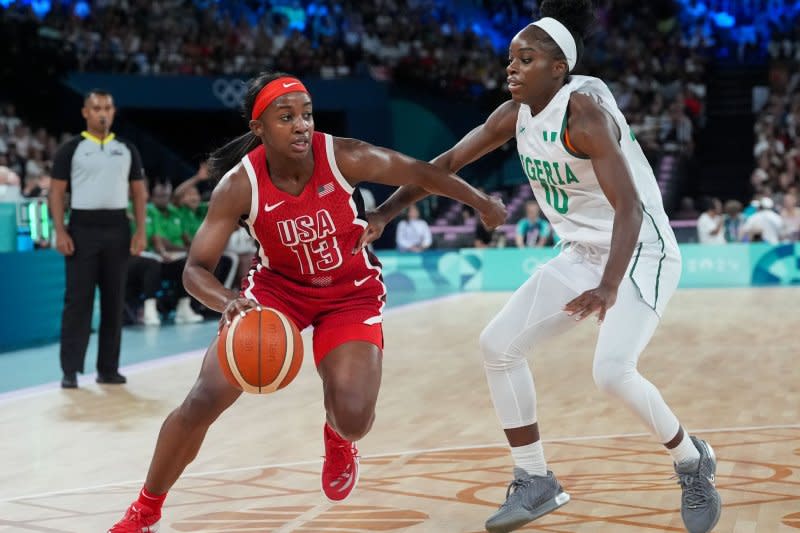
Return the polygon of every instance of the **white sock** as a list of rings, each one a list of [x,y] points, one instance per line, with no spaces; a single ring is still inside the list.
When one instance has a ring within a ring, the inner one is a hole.
[[[699,452],[690,438],[689,434],[684,429],[683,438],[679,444],[674,449],[667,449],[672,456],[675,463],[678,464],[695,461],[699,461],[700,457],[700,453]]]
[[[523,469],[530,475],[543,476],[547,475],[546,463],[543,452],[541,441],[536,442],[528,445],[516,447],[511,447],[511,452],[516,466]]]

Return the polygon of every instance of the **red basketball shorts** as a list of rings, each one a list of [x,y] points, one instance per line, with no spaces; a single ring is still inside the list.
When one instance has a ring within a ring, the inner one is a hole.
[[[385,300],[385,293],[382,283],[375,279],[355,289],[352,284],[339,290],[335,287],[317,288],[300,287],[287,283],[253,283],[252,287],[243,292],[243,297],[255,299],[260,305],[276,309],[290,318],[301,331],[313,325],[313,351],[316,366],[333,349],[347,342],[356,341],[368,342],[383,350],[382,311]]]

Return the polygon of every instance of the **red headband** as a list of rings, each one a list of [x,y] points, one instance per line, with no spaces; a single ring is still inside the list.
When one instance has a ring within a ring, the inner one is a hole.
[[[300,80],[293,77],[281,77],[269,83],[260,90],[256,98],[251,117],[252,120],[257,120],[264,111],[273,101],[279,97],[292,92],[304,92],[308,94],[307,90]]]

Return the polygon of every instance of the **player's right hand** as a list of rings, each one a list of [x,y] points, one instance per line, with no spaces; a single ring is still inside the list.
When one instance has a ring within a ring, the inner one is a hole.
[[[75,250],[73,241],[70,235],[65,229],[56,233],[56,247],[59,252],[65,256],[69,256],[73,255]]]
[[[256,310],[261,311],[261,305],[254,301],[246,298],[238,297],[232,299],[228,302],[220,320],[219,330],[221,331],[223,327],[230,324],[237,314],[244,317],[245,313],[251,310]]]
[[[502,200],[494,197],[490,197],[487,203],[480,211],[480,220],[487,229],[492,230],[504,223],[508,215]]]

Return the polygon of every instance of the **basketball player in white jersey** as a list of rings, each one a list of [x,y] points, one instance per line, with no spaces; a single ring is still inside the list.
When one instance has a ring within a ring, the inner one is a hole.
[[[689,533],[710,532],[719,519],[722,504],[714,485],[716,462],[712,448],[705,442],[687,434],[654,385],[637,373],[637,360],[653,334],[667,303],[678,285],[682,260],[651,168],[606,84],[597,78],[570,75],[583,51],[583,38],[594,19],[590,0],[545,0],[541,5],[542,18],[519,32],[511,42],[507,72],[511,98],[433,163],[454,172],[516,137],[521,164],[540,206],[564,244],[561,253],[538,270],[513,296],[481,334],[480,341],[492,400],[511,447],[515,467],[506,502],[487,520],[486,529],[493,533],[512,531],[568,502],[569,497],[546,466],[538,428],[534,382],[526,358],[542,341],[565,332],[580,321],[596,313],[600,325],[592,373],[597,386],[627,407],[670,452],[682,490],[681,515]],[[385,225],[405,207],[426,195],[419,188],[404,186],[378,208],[362,241],[375,240]]]

